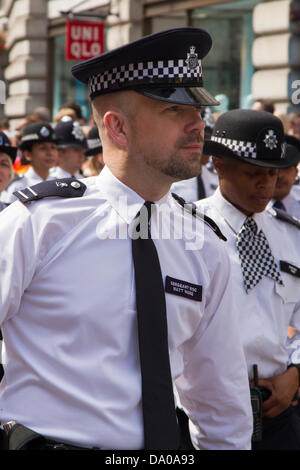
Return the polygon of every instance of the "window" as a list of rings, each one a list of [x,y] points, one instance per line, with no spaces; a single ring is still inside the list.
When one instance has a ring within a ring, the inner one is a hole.
[[[84,118],[88,119],[90,114],[90,109],[88,93],[88,86],[75,79],[71,73],[71,68],[74,62],[65,60],[65,35],[58,35],[53,37],[52,41],[53,53],[53,117],[57,114],[60,107],[63,103],[70,101],[76,101],[81,106]]]
[[[209,32],[213,39],[213,47],[207,57],[203,59],[204,81],[205,86],[214,96],[219,95],[221,103],[221,107],[216,108],[216,111],[244,107],[248,107],[251,91],[251,82],[253,71],[251,56],[251,52],[253,40],[252,21],[252,14],[253,8],[258,2],[255,0],[243,0],[238,2],[234,2],[193,10],[191,16],[191,25],[203,28]]]

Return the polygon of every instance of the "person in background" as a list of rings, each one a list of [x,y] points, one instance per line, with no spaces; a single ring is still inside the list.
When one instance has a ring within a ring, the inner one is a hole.
[[[293,113],[288,114],[288,118],[289,126],[288,134],[300,139],[300,113],[296,112],[291,112]]]
[[[262,427],[262,436],[258,435],[261,427],[255,427],[252,445],[253,450],[300,450],[300,420],[292,403],[299,386],[300,354],[300,254],[299,246],[300,222],[273,208],[267,211],[266,207],[273,195],[279,169],[288,167],[290,162],[285,153],[285,137],[281,121],[270,112],[243,109],[227,111],[217,121],[210,141],[205,142],[204,151],[213,156],[214,165],[219,176],[219,187],[213,196],[196,203],[198,208],[217,222],[227,239],[227,247],[233,272],[235,301],[239,311],[240,333],[244,348],[251,385],[257,375],[259,388],[256,398],[260,400],[263,412]],[[289,340],[287,336],[289,327],[295,328],[295,335]],[[257,418],[258,405],[253,409]]]
[[[81,167],[83,175],[86,177],[98,175],[104,166],[103,155],[103,150],[101,141],[99,136],[98,127],[95,125],[89,132],[87,138],[87,149],[85,152],[86,160]]]
[[[273,114],[275,110],[274,105],[271,100],[265,100],[261,99],[254,102],[251,108],[252,110],[256,110],[269,112]]]
[[[17,147],[11,146],[11,143],[7,136],[4,132],[0,131],[0,197],[2,192],[6,189],[8,185],[13,178],[14,177],[13,164],[15,160],[17,152]],[[4,209],[8,204],[0,201],[0,211]]]
[[[44,106],[38,106],[38,107],[34,109],[33,114],[34,114],[39,117],[42,122],[50,122],[51,120],[51,114],[49,108],[48,108]]]
[[[4,201],[10,203],[17,199],[13,193],[20,190],[28,185],[32,186],[46,180],[53,179],[49,170],[57,164],[57,158],[56,139],[54,131],[51,125],[46,122],[36,122],[28,125],[24,128],[19,146],[19,148],[22,152],[23,156],[30,165],[29,169],[22,175],[10,183],[5,192],[5,196]]]
[[[85,152],[87,145],[85,136],[81,125],[77,121],[70,120],[66,121],[60,121],[55,127],[55,132],[57,140],[58,160],[58,165],[51,170],[51,176],[55,178],[62,178],[71,177],[82,178],[81,167],[85,160]]]
[[[300,199],[296,197],[294,189],[298,173],[298,164],[300,161],[300,142],[295,137],[287,135],[286,138],[286,158],[288,165],[284,168],[280,169],[278,175],[272,199],[267,207],[274,207],[284,211],[300,220]]]
[[[55,116],[53,120],[55,124],[61,121],[65,121],[63,122],[74,120],[72,121],[76,121],[77,118],[75,110],[71,108],[61,108],[57,114]]]

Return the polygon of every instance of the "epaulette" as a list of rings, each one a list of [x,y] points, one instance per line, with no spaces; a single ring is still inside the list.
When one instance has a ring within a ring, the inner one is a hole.
[[[218,226],[214,221],[214,220],[198,211],[197,206],[193,203],[186,203],[186,201],[181,197],[174,193],[172,193],[173,198],[180,204],[183,208],[194,216],[200,218],[205,223],[210,226],[217,236],[224,241],[227,241],[227,239],[223,234]]]
[[[86,189],[86,185],[80,181],[72,177],[70,178],[64,178],[60,179],[48,180],[26,188],[18,190],[13,193],[21,202],[26,203],[37,200],[47,197],[58,197],[67,198],[82,197]]]
[[[300,220],[293,216],[289,214],[286,211],[273,207],[266,210],[275,217],[280,220],[295,226],[299,229],[300,229]]]

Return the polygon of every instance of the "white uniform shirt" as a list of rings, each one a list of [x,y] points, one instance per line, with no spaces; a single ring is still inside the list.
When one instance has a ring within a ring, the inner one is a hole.
[[[82,179],[84,176],[78,171],[73,175],[62,168],[58,166],[57,166],[50,169],[50,175],[54,178],[58,178],[56,179],[63,178],[68,178],[72,176],[73,176],[78,179]]]
[[[0,421],[15,420],[49,437],[80,446],[95,446],[105,449],[140,449],[144,446],[141,404],[141,382],[138,355],[134,274],[130,239],[127,233],[145,200],[121,182],[105,167],[99,176],[86,178],[87,191],[82,198],[50,198],[24,205],[17,201],[0,214],[0,322],[4,339],[5,380],[0,384]],[[224,244],[209,227],[201,222],[196,241],[186,238],[196,236],[187,222],[185,238],[157,239],[154,234],[158,233],[157,220],[151,216],[151,231],[157,248],[164,280],[168,276],[202,286],[202,302],[166,292],[170,358],[172,374],[183,406],[187,408],[195,425],[194,438],[197,447],[207,449],[250,449],[252,418],[246,365],[238,333],[238,326],[230,275],[230,265]],[[188,216],[169,193],[157,204],[167,211],[174,210],[177,218],[177,231]],[[199,249],[192,249],[187,243],[199,243]],[[119,224],[120,236],[115,238],[116,224]],[[173,235],[174,222],[172,218],[170,231]]]
[[[287,213],[295,217],[300,220],[300,199],[297,199],[297,197],[295,197],[295,192],[291,190],[289,194],[283,199],[281,201],[284,205]],[[272,207],[275,202],[275,200],[271,200],[269,204],[268,203],[268,208]]]
[[[45,180],[38,175],[31,166],[22,177],[11,182],[7,188],[4,192],[2,199],[5,202],[11,203],[17,199],[12,193],[16,191],[45,181]],[[49,174],[46,180],[51,180],[55,178]]]
[[[236,236],[245,221],[246,216],[225,199],[218,188],[212,197],[196,202],[199,209],[210,217],[214,219],[228,240],[227,245],[232,267],[234,288],[234,297],[239,309],[240,330],[248,367],[249,376],[252,377],[252,364],[258,364],[258,373],[261,378],[267,378],[284,372],[290,362],[300,362],[300,344],[299,340],[300,322],[300,278],[281,271],[281,275],[284,285],[280,285],[265,275],[247,295],[243,285],[242,270],[236,246]],[[265,210],[261,213],[254,214],[253,218],[257,224],[258,230],[262,229],[266,236],[273,255],[278,265],[280,260],[286,261],[292,265],[300,268],[300,231],[294,226],[279,220]],[[290,344],[286,346],[288,326],[293,326],[297,332]]]
[[[176,182],[172,184],[171,191],[182,197],[187,203],[196,201],[199,199],[198,188],[198,184],[197,177],[196,177]],[[213,194],[215,190],[218,186],[218,176],[216,172],[209,170],[206,166],[202,166],[201,175],[205,192],[206,198]]]

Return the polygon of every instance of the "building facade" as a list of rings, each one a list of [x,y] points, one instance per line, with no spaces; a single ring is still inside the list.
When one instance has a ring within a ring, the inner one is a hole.
[[[0,0],[0,29],[6,33],[6,52],[0,55],[0,78],[6,85],[6,105],[0,104],[0,114],[6,114],[13,126],[39,106],[47,106],[54,117],[63,103],[76,100],[82,107],[84,115],[88,120],[90,111],[86,87],[75,81],[69,71],[74,61],[65,59],[66,25],[68,20],[103,22],[105,26],[105,50],[109,50],[145,35],[164,29],[181,26],[197,26],[208,30],[213,38],[213,49],[203,61],[205,87],[220,99],[220,111],[241,107],[250,107],[254,99],[271,99],[280,113],[299,109],[300,93],[300,0],[276,0],[272,1],[248,0],[227,1],[223,0],[23,0]]]

